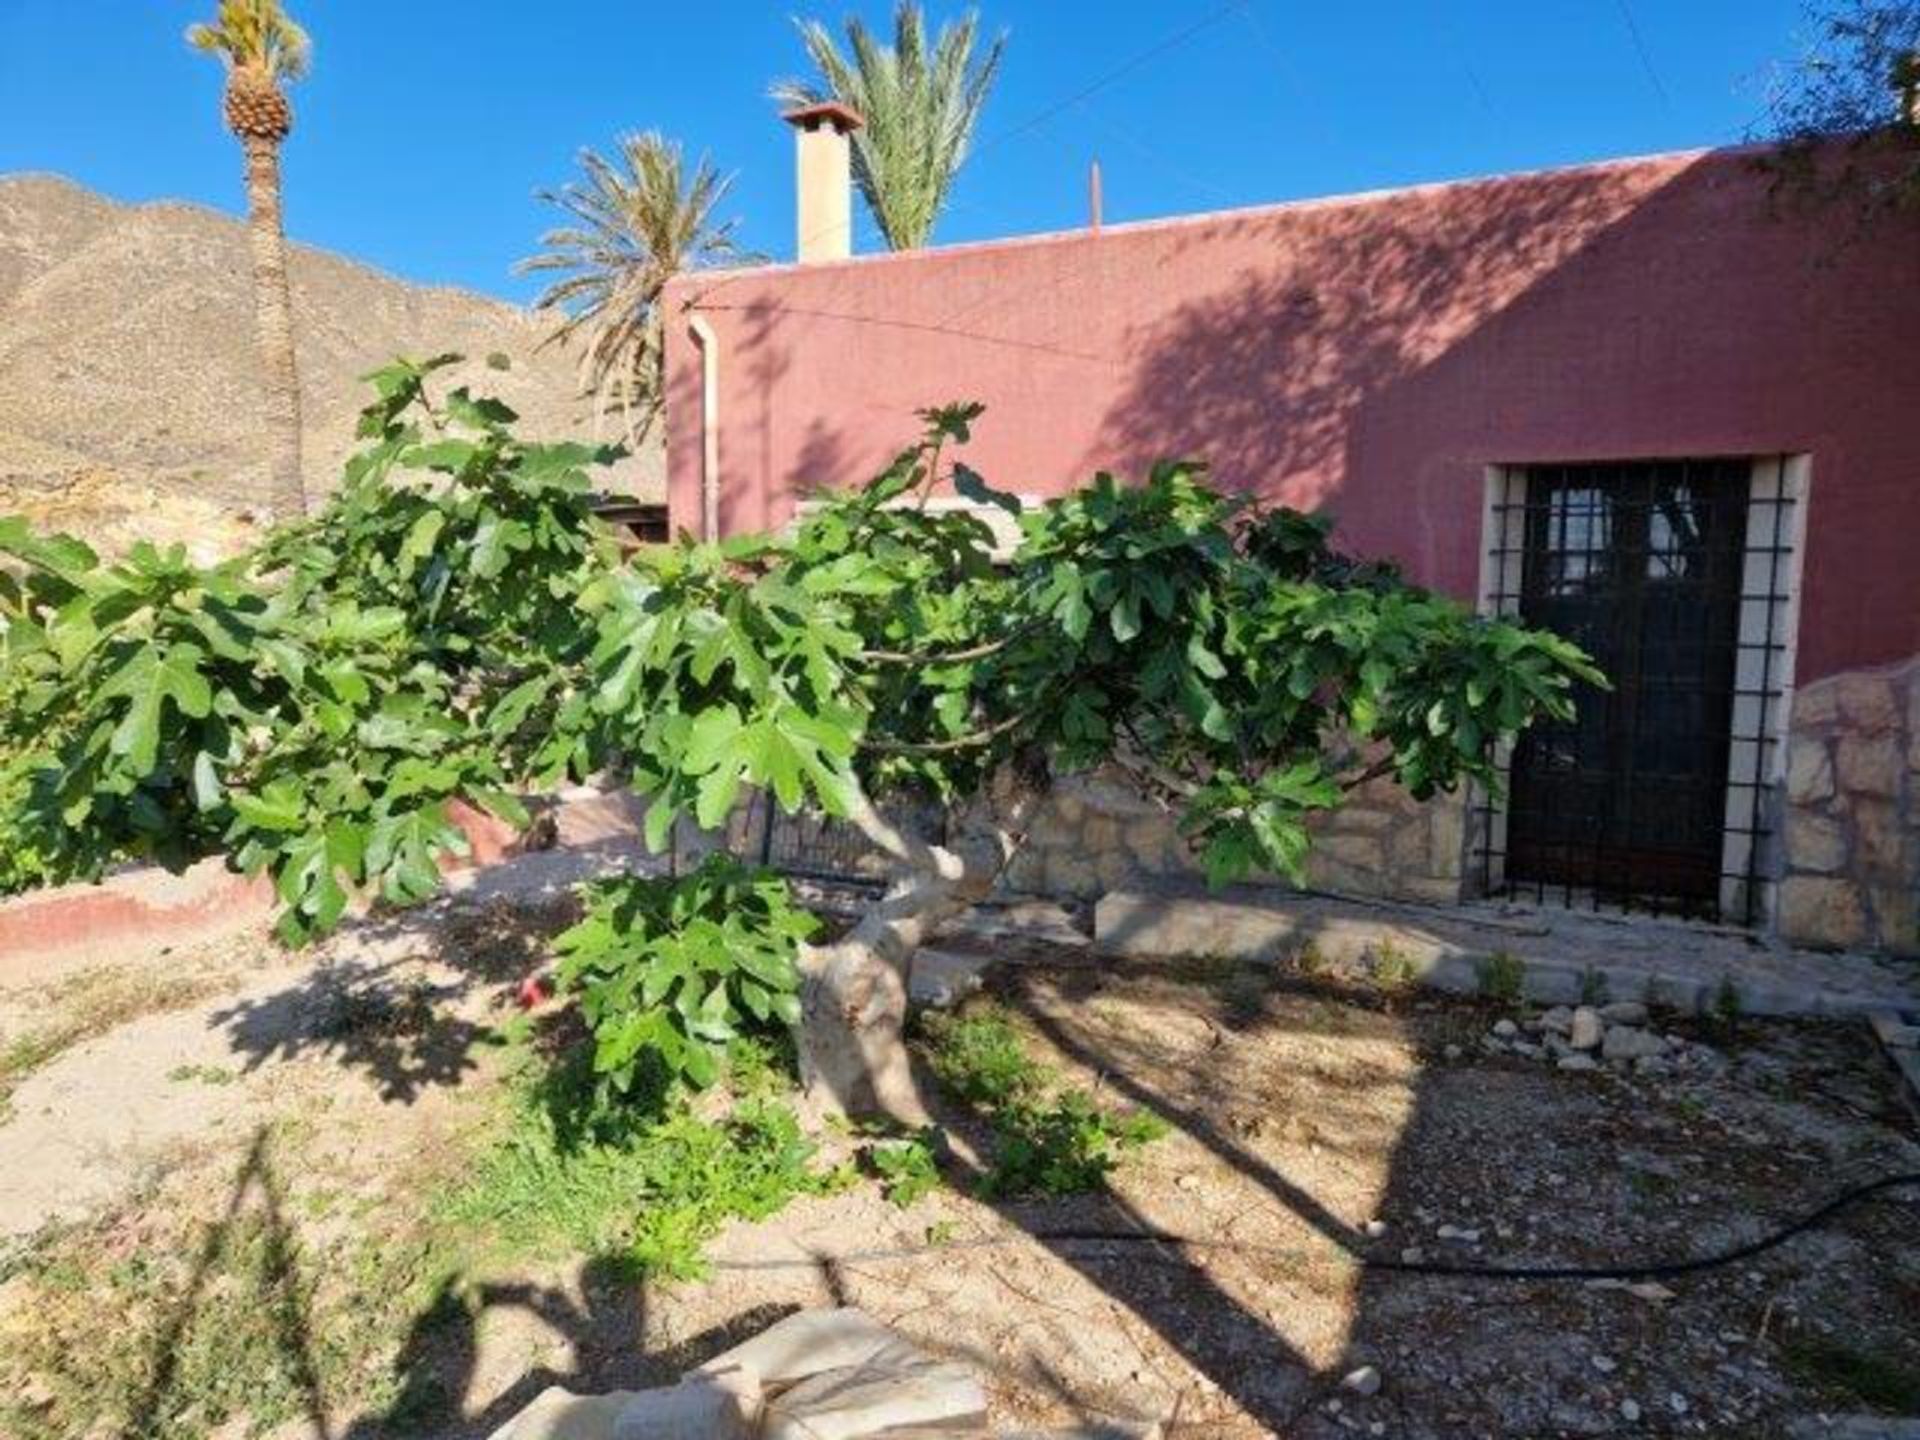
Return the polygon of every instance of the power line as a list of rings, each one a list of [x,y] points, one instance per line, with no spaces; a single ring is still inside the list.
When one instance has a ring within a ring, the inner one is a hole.
[[[1227,4],[1220,6],[1189,25],[1133,56],[1079,90],[1048,106],[1012,128],[994,135],[973,149],[975,155],[1038,127],[1165,54],[1185,43],[1194,36],[1247,6],[1251,0],[1230,0]]]
[[[1670,110],[1672,106],[1671,98],[1656,68],[1628,0],[1615,0],[1628,32],[1634,49],[1650,83],[1664,106]]]
[[[1073,93],[1044,107],[1016,125],[972,147],[969,158],[1032,131],[1153,61],[1184,44],[1198,34],[1248,6],[1252,0],[1229,0],[1190,24],[1137,53]],[[721,277],[711,286],[687,302],[687,308],[705,309],[707,298],[756,273],[753,269],[744,269]]]

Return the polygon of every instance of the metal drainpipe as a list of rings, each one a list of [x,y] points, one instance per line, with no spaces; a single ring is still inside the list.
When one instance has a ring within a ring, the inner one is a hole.
[[[718,540],[719,466],[719,343],[717,335],[705,318],[696,314],[689,318],[689,331],[701,351],[702,387],[702,434],[701,491],[702,538],[709,541]]]

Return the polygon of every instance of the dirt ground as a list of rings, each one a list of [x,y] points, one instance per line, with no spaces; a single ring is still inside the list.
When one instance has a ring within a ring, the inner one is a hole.
[[[275,1435],[481,1437],[550,1382],[590,1391],[658,1383],[797,1307],[848,1302],[981,1370],[999,1424],[1060,1424],[1085,1415],[1161,1418],[1172,1437],[1773,1435],[1794,1415],[1920,1403],[1920,1193],[1850,1209],[1825,1227],[1734,1265],[1642,1285],[1423,1277],[1367,1267],[1361,1257],[1583,1265],[1681,1258],[1751,1240],[1854,1181],[1920,1166],[1920,1144],[1861,1028],[1744,1021],[1732,1035],[1689,1028],[1721,1058],[1680,1076],[1572,1073],[1483,1046],[1497,1009],[1311,976],[1218,964],[1123,966],[1066,951],[1028,952],[992,973],[991,992],[1044,1057],[1109,1099],[1158,1111],[1175,1129],[1125,1162],[1108,1196],[990,1206],[947,1188],[902,1211],[868,1183],[723,1233],[707,1281],[643,1287],[618,1266],[561,1254],[440,1274],[417,1236],[433,1191],[454,1182],[497,1123],[501,1065],[486,1038],[548,929],[492,908],[339,941],[298,963],[255,947],[180,965],[207,985],[125,1006],[15,1081],[0,1156],[0,1337],[62,1326],[66,1374],[0,1360],[0,1401],[41,1414],[94,1365],[154,1401],[171,1385],[213,1385],[187,1341],[202,1310],[286,1352]],[[238,1237],[260,1248],[259,1287],[142,1281]],[[59,995],[0,995],[0,1048],[55,1023]],[[1188,1246],[1083,1238],[1135,1230],[1178,1232]],[[987,1143],[976,1116],[952,1109],[943,1118],[976,1146]],[[133,1295],[152,1313],[102,1313]],[[196,1435],[190,1416],[152,1434]],[[1379,1387],[1342,1384],[1370,1365]],[[63,1264],[82,1279],[50,1291]]]

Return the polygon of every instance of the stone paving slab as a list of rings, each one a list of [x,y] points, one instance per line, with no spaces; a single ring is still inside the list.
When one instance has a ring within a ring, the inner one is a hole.
[[[1640,1000],[1686,1013],[1711,1010],[1730,981],[1743,1013],[1758,1015],[1855,1015],[1920,1006],[1920,965],[1910,960],[1798,950],[1770,945],[1729,929],[1638,917],[1615,917],[1493,904],[1438,907],[1237,889],[1216,894],[1170,889],[1110,891],[1095,907],[1095,947],[1120,956],[1211,956],[1262,961],[1289,960],[1310,946],[1325,962],[1366,967],[1389,955],[1422,983],[1461,994],[1479,991],[1490,960],[1508,956],[1520,962],[1524,995],[1543,1004],[1573,1004],[1600,983],[1611,998]]]

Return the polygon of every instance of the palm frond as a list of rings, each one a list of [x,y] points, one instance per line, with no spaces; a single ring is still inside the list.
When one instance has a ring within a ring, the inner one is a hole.
[[[295,81],[306,74],[311,65],[312,43],[309,34],[288,16],[280,0],[219,0],[214,20],[190,25],[185,38],[193,47],[219,56],[231,68],[258,70],[279,81]]]
[[[858,110],[865,123],[853,136],[853,177],[885,241],[894,249],[916,248],[930,239],[999,68],[1007,38],[1002,34],[978,57],[979,17],[969,10],[956,22],[943,25],[929,49],[924,15],[912,0],[900,0],[895,9],[892,44],[879,40],[857,17],[846,22],[846,53],[826,26],[817,20],[796,21],[802,47],[818,74],[814,80],[787,79],[775,83],[770,94],[783,105],[806,105],[832,99]]]
[[[703,153],[688,171],[680,146],[655,132],[622,135],[611,158],[586,148],[579,155],[581,178],[535,195],[563,213],[566,222],[540,236],[541,252],[516,264],[516,273],[547,273],[557,276],[536,299],[535,306],[559,316],[548,341],[577,350],[581,388],[592,397],[598,421],[619,417],[631,442],[642,440],[658,418],[663,398],[664,336],[659,301],[667,281],[681,271],[752,262],[735,240],[736,221],[715,218],[733,183]]]

